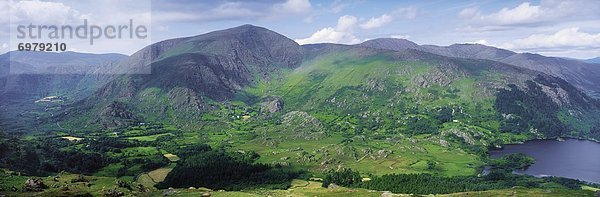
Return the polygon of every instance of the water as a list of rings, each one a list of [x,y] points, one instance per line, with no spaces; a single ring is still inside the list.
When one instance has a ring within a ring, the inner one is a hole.
[[[536,140],[528,141],[523,144],[507,145],[501,150],[491,150],[490,154],[492,158],[496,158],[506,154],[515,153],[523,153],[534,158],[537,162],[525,170],[517,170],[516,173],[526,174],[540,177],[545,176],[557,176],[571,178],[589,182],[600,183],[600,143],[584,140],[568,139],[564,141],[550,140]]]

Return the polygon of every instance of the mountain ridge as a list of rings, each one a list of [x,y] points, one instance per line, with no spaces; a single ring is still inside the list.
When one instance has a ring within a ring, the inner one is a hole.
[[[596,96],[600,95],[600,70],[596,66],[579,61],[553,57],[548,57],[537,54],[525,53],[517,53],[507,50],[489,46],[477,44],[455,44],[448,46],[420,45],[403,39],[385,38],[366,41],[357,45],[392,50],[405,50],[409,48],[446,56],[454,57],[478,59],[485,59],[497,61],[543,72],[551,75],[560,77],[572,83],[592,96]],[[412,43],[408,48],[406,42]]]
[[[545,123],[557,122],[560,131],[556,133],[546,133],[548,137],[565,135],[570,136],[589,135],[589,129],[596,119],[586,117],[597,110],[597,101],[580,92],[569,83],[556,78],[550,74],[499,61],[489,60],[481,57],[496,58],[517,57],[529,59],[538,57],[479,45],[459,44],[442,48],[430,45],[421,46],[407,40],[379,39],[357,45],[323,44],[300,45],[285,36],[264,28],[250,25],[246,25],[195,36],[165,40],[145,47],[119,63],[116,69],[151,69],[150,74],[129,74],[116,76],[83,100],[63,106],[50,119],[41,119],[40,126],[46,125],[53,129],[116,130],[144,122],[170,122],[186,129],[198,129],[215,123],[206,120],[207,116],[231,108],[232,103],[242,103],[243,108],[254,108],[261,102],[285,103],[282,109],[265,111],[281,111],[288,112],[296,110],[319,114],[322,108],[328,116],[341,116],[330,107],[334,104],[351,112],[370,113],[374,110],[378,113],[396,113],[374,106],[378,102],[422,102],[429,107],[417,111],[423,113],[450,106],[474,107],[462,99],[489,106],[487,110],[496,111],[485,116],[495,117],[502,113],[521,113],[524,122],[542,113],[552,113]],[[551,102],[555,109],[542,108],[549,111],[513,111],[516,106],[505,108],[494,108],[493,101],[502,92],[507,99],[519,99],[534,105],[527,97],[512,98],[509,94],[523,94],[539,98],[539,102]],[[514,129],[520,130],[533,129],[544,124],[540,123],[528,126],[521,122]],[[61,127],[47,125],[55,122],[61,122]],[[508,124],[506,120],[498,119],[499,124]],[[356,102],[362,97],[363,107]],[[481,113],[473,108],[469,113]],[[572,127],[575,123],[585,123],[580,126]],[[541,130],[541,136],[550,129]]]

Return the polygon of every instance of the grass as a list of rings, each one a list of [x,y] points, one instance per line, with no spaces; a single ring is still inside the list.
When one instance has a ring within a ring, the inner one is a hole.
[[[57,188],[51,187],[41,192],[20,192],[16,193],[8,191],[0,192],[0,195],[15,196],[71,196],[91,194],[93,196],[102,196],[103,192],[108,189],[116,189],[122,192],[127,196],[159,196],[168,190],[157,190],[152,187],[155,183],[149,175],[145,173],[139,176],[133,184],[141,184],[150,189],[148,192],[142,193],[124,188],[118,188],[115,183],[117,178],[113,177],[91,176],[85,176],[86,182],[70,183],[80,175],[67,173],[61,173],[57,175],[58,179],[54,182],[53,177],[40,177],[46,185],[53,185]],[[291,187],[286,190],[265,190],[261,189],[242,191],[214,191],[205,188],[189,189],[185,188],[173,190],[177,196],[199,196],[203,193],[209,193],[213,196],[244,196],[271,196],[275,197],[292,196],[307,197],[320,196],[354,196],[358,197],[367,196],[380,197],[385,192],[354,188],[347,188],[343,187],[331,188],[321,188],[321,182],[295,179],[291,183]],[[491,190],[487,191],[467,192],[439,195],[433,196],[446,196],[450,197],[459,196],[480,196],[484,197],[491,196],[588,196],[593,197],[594,193],[593,189],[585,188],[582,190],[572,190],[556,188],[546,189],[536,189],[516,187],[511,189]],[[3,173],[0,177],[0,186],[6,188],[13,186],[20,187],[28,177],[15,175],[9,176]],[[407,194],[395,194],[395,196],[410,196]],[[121,179],[130,182],[129,177]],[[64,190],[65,186],[69,189]]]
[[[339,196],[362,197],[379,197],[386,192],[361,189],[347,188],[343,187],[331,188],[322,188],[320,182],[297,180],[293,180],[291,189],[285,190],[261,190],[239,191],[235,192],[229,191],[209,191],[202,189],[176,189],[177,195],[180,196],[197,196],[206,192],[211,194],[211,196],[231,196],[235,197],[238,196],[242,197],[249,196],[266,196],[281,197],[286,196],[309,197],[319,196],[320,197],[335,197]],[[552,197],[573,196],[588,196],[593,197],[594,195],[592,191],[559,189],[533,189],[516,187],[518,188],[508,189],[471,192],[466,192],[438,195],[427,195],[430,196],[451,197],[466,196],[481,197],[504,196],[548,196]],[[388,193],[389,195],[398,196],[414,196],[409,194],[396,194]]]
[[[587,190],[597,192],[595,191],[600,191],[600,188],[596,188],[585,185],[583,185],[582,188],[583,190]]]
[[[442,195],[438,195],[441,196],[455,197],[458,196],[473,196],[482,197],[503,196],[538,196],[553,197],[576,196],[588,196],[593,197],[594,193],[589,191],[581,190],[554,189],[543,189],[521,188],[515,188],[513,189],[507,189],[495,190],[472,192],[466,192],[450,194]]]
[[[65,136],[60,138],[66,139],[70,141],[77,141],[85,139],[83,138],[76,137],[70,136]]]
[[[103,191],[108,189],[113,188],[123,192],[128,195],[139,196],[141,193],[123,188],[119,188],[115,186],[116,178],[114,177],[90,176],[85,176],[86,182],[71,182],[80,175],[67,173],[60,173],[55,176],[45,177],[39,177],[49,188],[41,192],[12,192],[6,191],[0,192],[0,195],[15,196],[74,196],[90,194],[94,196],[102,196]],[[14,186],[20,189],[23,184],[29,177],[23,176],[0,176],[0,183],[5,189],[7,185]],[[57,177],[56,182],[53,177]],[[152,190],[149,194],[157,190]]]
[[[122,153],[123,155],[128,157],[141,156],[147,156],[160,154],[160,151],[155,147],[129,147],[131,148],[126,148],[122,149]]]
[[[106,177],[110,176],[114,176],[118,174],[118,170],[123,167],[123,164],[119,163],[113,163],[103,168],[99,171],[94,174],[96,176],[106,176]]]
[[[335,134],[329,137],[319,140],[302,140],[296,141],[290,140],[280,144],[276,147],[271,147],[263,145],[260,140],[250,141],[234,146],[244,150],[252,150],[258,152],[261,156],[259,162],[268,163],[286,161],[293,162],[293,165],[298,165],[310,168],[314,171],[318,172],[328,168],[337,168],[338,164],[332,165],[321,165],[319,164],[329,158],[333,158],[340,162],[342,167],[350,168],[365,173],[380,175],[392,173],[431,173],[440,174],[448,176],[467,175],[474,175],[476,172],[474,168],[482,163],[477,156],[469,154],[459,149],[450,149],[426,140],[421,140],[415,143],[408,140],[401,140],[394,143],[390,143],[378,140],[370,140],[367,142],[355,142],[345,145],[340,144],[342,137]],[[310,162],[295,162],[303,158],[298,155],[302,152],[307,152],[309,155],[313,155],[316,161]],[[436,169],[428,169],[424,163],[431,160],[438,163]],[[387,157],[376,155],[379,150],[391,151]],[[368,155],[365,157],[364,151],[371,149],[373,152],[374,159]],[[358,158],[364,157],[361,161],[349,155],[354,152],[358,153]],[[328,152],[329,157],[324,154]],[[287,158],[287,160],[282,160],[282,158]]]
[[[175,162],[179,160],[180,158],[176,155],[168,153],[166,154],[162,155],[171,161],[171,162]]]
[[[164,180],[168,174],[172,171],[174,166],[170,166],[168,167],[160,168],[149,172],[147,173],[150,178],[156,183],[164,181]]]
[[[161,134],[150,135],[144,136],[130,137],[127,139],[131,140],[146,141],[156,141],[157,138],[163,136],[165,136],[174,135],[170,133],[163,133]]]

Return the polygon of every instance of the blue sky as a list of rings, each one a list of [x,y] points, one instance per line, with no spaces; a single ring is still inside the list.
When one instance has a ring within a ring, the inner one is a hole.
[[[152,31],[150,43],[176,37],[197,35],[244,24],[262,26],[280,33],[302,44],[309,43],[328,42],[348,44],[359,43],[369,39],[385,37],[404,38],[420,44],[447,45],[455,43],[479,43],[522,52],[540,53],[544,55],[579,58],[590,58],[600,56],[600,0],[579,0],[565,1],[553,0],[531,1],[451,1],[447,0],[427,1],[401,1],[335,0],[331,1],[319,0],[299,0],[225,1],[221,0],[207,1],[181,0],[126,0],[90,1],[64,0],[35,0],[33,1],[10,1],[4,5],[0,4],[0,9],[10,9],[11,23],[22,23],[39,18],[54,19],[61,24],[67,21],[76,22],[83,18],[93,18],[99,23],[110,21],[114,23],[125,22],[134,15],[142,17],[141,21],[147,22]],[[114,51],[126,54],[131,54],[149,42],[122,42],[107,41],[92,47],[85,46],[83,42],[70,44],[72,50],[101,53]],[[0,51],[4,52],[12,47],[13,42],[0,39]],[[44,11],[29,12],[35,6]]]

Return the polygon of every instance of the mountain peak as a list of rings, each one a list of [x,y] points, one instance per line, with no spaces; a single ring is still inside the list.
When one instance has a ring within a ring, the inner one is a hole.
[[[215,31],[200,35],[194,37],[192,40],[200,39],[204,39],[210,37],[215,37],[224,38],[229,36],[233,36],[237,37],[243,34],[247,36],[268,35],[282,37],[286,37],[274,31],[273,31],[263,27],[251,25],[252,24],[245,24],[243,25],[231,28]]]
[[[411,41],[405,39],[391,38],[378,38],[376,39],[368,40],[364,42],[359,44],[359,46],[374,48],[384,49],[391,50],[400,50],[413,49],[417,49],[421,47],[417,44]]]

